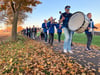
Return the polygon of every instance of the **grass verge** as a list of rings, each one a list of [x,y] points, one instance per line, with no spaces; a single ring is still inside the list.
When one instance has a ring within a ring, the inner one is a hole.
[[[87,40],[87,38],[85,34],[83,33],[77,34],[79,33],[75,33],[73,37],[73,42],[82,44],[86,44]],[[100,36],[95,36],[97,35],[93,36],[92,46],[93,45],[100,47]],[[60,39],[64,40],[64,34],[62,34],[62,38]],[[56,40],[58,36],[56,35],[58,34],[55,34],[55,38]]]

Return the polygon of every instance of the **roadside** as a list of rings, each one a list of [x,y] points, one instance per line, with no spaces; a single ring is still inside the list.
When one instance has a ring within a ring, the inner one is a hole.
[[[69,55],[70,56],[73,58],[71,59],[77,62],[86,68],[96,71],[96,75],[100,75],[100,50],[96,50],[99,48],[97,47],[96,49],[95,45],[93,48],[95,49],[91,51],[85,51],[85,47],[87,46],[80,44],[74,43],[74,47],[73,45],[72,50],[74,53]],[[62,54],[63,50],[63,42],[59,43],[56,41],[55,40],[53,50],[58,51],[60,51]],[[66,55],[67,57],[68,55],[68,54]]]
[[[93,75],[93,74],[95,75],[92,69],[91,71],[88,69],[83,67],[78,63],[73,61],[71,56],[66,57],[66,54],[61,53],[53,50],[52,49],[51,47],[47,46],[43,43],[43,41],[32,40],[21,35],[19,36],[18,37],[19,40],[15,42],[10,42],[9,40],[9,42],[5,44],[1,44],[0,47],[0,74],[3,75],[3,74],[10,75],[76,75],[74,74],[80,75],[78,74],[84,75],[82,74],[87,75]]]

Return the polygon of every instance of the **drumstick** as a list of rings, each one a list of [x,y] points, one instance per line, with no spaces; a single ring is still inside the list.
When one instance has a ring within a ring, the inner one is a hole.
[[[59,11],[59,14],[63,17],[64,17],[61,11]],[[59,19],[59,23],[60,25],[60,21]]]
[[[59,14],[64,17],[61,11],[59,11]]]
[[[62,14],[61,10],[60,12],[59,10],[59,14]]]

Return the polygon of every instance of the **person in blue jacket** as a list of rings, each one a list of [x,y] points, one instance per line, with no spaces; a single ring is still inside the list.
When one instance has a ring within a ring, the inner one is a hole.
[[[96,28],[96,29],[98,28],[94,26],[94,23],[92,19],[92,14],[90,13],[88,13],[87,16],[88,17],[90,22],[86,30],[85,29],[85,33],[87,37],[87,46],[86,50],[91,50],[90,46],[92,42],[93,34],[93,29]]]
[[[48,39],[47,31],[48,29],[47,24],[47,20],[44,20],[44,24],[43,22],[42,26],[45,37],[45,43],[47,43],[47,37]]]
[[[49,21],[47,25],[48,26],[49,32],[49,42],[51,46],[53,45],[54,35],[55,30],[54,26],[56,26],[56,23],[55,25],[54,20],[52,16],[50,19],[50,23]]]
[[[62,30],[62,25],[58,24],[56,25],[58,37],[58,41],[60,44],[61,40]]]
[[[60,19],[60,23],[64,22],[63,23],[62,27],[63,25],[63,28],[65,37],[63,49],[65,50],[63,52],[65,53],[70,52],[68,53],[73,53],[71,49],[72,35],[72,31],[68,28],[68,24],[69,20],[72,15],[72,13],[70,13],[70,6],[65,6],[65,12],[61,14]]]

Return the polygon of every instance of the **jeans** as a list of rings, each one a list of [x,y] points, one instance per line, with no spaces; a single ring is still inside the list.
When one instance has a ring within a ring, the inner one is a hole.
[[[34,32],[34,36],[36,39],[37,35],[36,37],[37,33],[38,32]]]
[[[48,32],[44,32],[45,38],[45,42],[47,42],[47,36],[48,38],[47,33]]]
[[[90,34],[86,34],[87,38],[87,48],[90,49],[90,44],[91,46],[93,36],[91,32]]]
[[[30,37],[30,33],[28,31],[27,33],[27,37]]]
[[[67,28],[63,28],[65,37],[63,49],[66,50],[70,51],[71,50],[71,46],[72,36],[72,31],[71,31]]]
[[[35,39],[35,32],[32,32],[32,39]]]
[[[73,39],[71,42],[71,46],[73,46],[73,42],[72,44]],[[74,34],[74,33],[72,30],[72,38]]]
[[[53,45],[54,35],[54,33],[49,33],[49,41],[50,45]]]
[[[61,36],[62,32],[58,32],[58,42],[62,41],[61,40]]]

